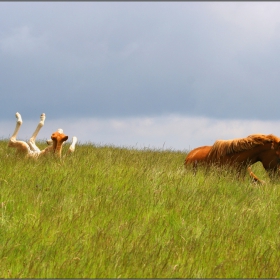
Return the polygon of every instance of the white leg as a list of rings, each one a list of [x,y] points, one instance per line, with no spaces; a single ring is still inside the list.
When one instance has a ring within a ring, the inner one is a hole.
[[[17,120],[16,125],[16,127],[13,134],[10,139],[11,140],[16,140],[17,136],[17,135],[22,124],[22,118],[20,114],[20,113],[17,112],[16,115]]]
[[[28,142],[29,145],[32,151],[40,153],[40,149],[37,147],[35,143],[36,139],[37,136],[40,130],[44,125],[45,118],[46,118],[44,113],[42,113],[40,117],[40,121],[36,129],[31,137]]]
[[[22,124],[22,118],[21,116],[17,111],[16,115],[17,123],[16,121],[16,126],[14,132],[11,137],[8,144],[8,147],[12,147],[17,149],[17,152],[29,155],[32,153],[27,143],[23,141],[20,141],[16,140],[17,136],[17,135]]]
[[[75,150],[75,146],[77,142],[77,137],[74,136],[72,139],[72,143],[69,148],[68,151],[68,153],[73,153]]]

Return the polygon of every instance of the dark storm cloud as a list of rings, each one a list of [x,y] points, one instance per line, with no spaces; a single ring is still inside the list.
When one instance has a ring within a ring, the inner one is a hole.
[[[44,112],[48,114],[48,118],[79,117],[120,117],[165,115],[174,113],[190,116],[200,116],[217,118],[264,119],[280,119],[278,105],[280,101],[279,88],[279,58],[280,34],[279,23],[280,3],[267,3],[165,2],[29,2],[1,2],[0,7],[0,62],[1,119],[10,118],[18,110],[28,119]]]

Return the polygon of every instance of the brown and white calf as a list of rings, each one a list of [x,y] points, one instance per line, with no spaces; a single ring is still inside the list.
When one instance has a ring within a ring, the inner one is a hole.
[[[25,155],[28,157],[36,158],[43,155],[50,154],[54,154],[61,158],[62,146],[68,138],[68,136],[64,134],[62,129],[59,129],[51,135],[51,139],[47,141],[48,147],[41,151],[36,145],[35,141],[40,129],[44,126],[44,122],[46,117],[44,113],[40,115],[40,121],[36,129],[31,137],[28,142],[16,140],[20,128],[22,124],[22,117],[17,111],[16,116],[17,121],[16,126],[14,132],[9,141],[8,147],[12,147],[17,149],[17,153]],[[73,153],[75,149],[75,146],[77,142],[77,137],[74,136],[72,139],[72,143],[69,148],[67,153]]]

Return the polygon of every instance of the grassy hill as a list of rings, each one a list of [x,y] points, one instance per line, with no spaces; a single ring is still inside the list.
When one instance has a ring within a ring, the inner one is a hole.
[[[75,152],[72,156],[61,161],[50,158],[40,159],[36,161],[17,158],[13,149],[7,147],[7,141],[1,140],[0,147],[0,277],[27,278],[145,278],[149,277],[158,278],[217,278],[222,277],[239,278],[280,277],[280,192],[278,183],[270,183],[266,174],[260,165],[254,165],[253,171],[268,183],[263,186],[257,186],[251,183],[248,176],[243,180],[237,180],[235,175],[226,170],[213,170],[206,176],[202,169],[195,176],[185,170],[183,164],[186,153],[166,150],[140,150],[107,146],[96,146],[92,144],[78,145]]]

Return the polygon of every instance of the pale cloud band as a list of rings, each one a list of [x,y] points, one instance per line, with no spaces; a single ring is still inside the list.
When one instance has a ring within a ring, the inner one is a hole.
[[[216,119],[188,117],[176,115],[169,116],[137,118],[115,118],[107,119],[95,118],[75,119],[46,120],[45,125],[40,132],[38,138],[42,140],[48,139],[53,131],[60,127],[63,128],[65,133],[71,138],[76,135],[80,144],[91,143],[99,145],[111,145],[121,147],[134,148],[141,149],[145,148],[156,149],[166,149],[187,151],[198,146],[211,145],[218,139],[229,139],[243,137],[256,133],[270,134],[271,133],[280,136],[280,121],[268,121],[248,120],[244,121],[238,120],[222,120]],[[19,138],[25,140],[29,138],[37,125],[37,121],[29,121],[25,120],[19,133]],[[2,135],[2,139],[7,139],[12,133],[15,126],[15,120],[13,121],[1,121],[0,126]]]

